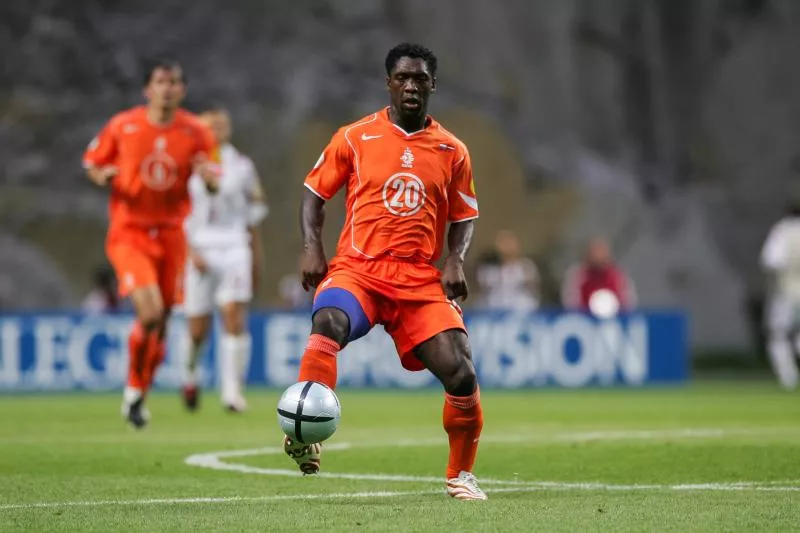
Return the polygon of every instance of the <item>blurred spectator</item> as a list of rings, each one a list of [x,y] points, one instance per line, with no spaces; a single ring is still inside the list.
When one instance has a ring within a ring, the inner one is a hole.
[[[773,226],[764,244],[761,255],[761,265],[768,278],[769,290],[765,324],[768,338],[768,351],[771,363],[781,385],[786,389],[794,389],[798,386],[799,374],[796,359],[796,353],[792,345],[791,336],[797,334],[797,328],[800,324],[798,317],[800,313],[800,202],[795,202],[789,209],[786,215]]]
[[[481,294],[481,304],[487,309],[510,309],[518,311],[529,311],[537,309],[539,305],[539,274],[535,264],[532,260],[521,255],[520,244],[516,234],[508,229],[498,232],[495,242],[495,254],[491,254],[493,260],[484,260],[477,269],[477,279]]]
[[[121,303],[118,295],[115,277],[112,270],[106,267],[99,267],[94,271],[93,280],[93,287],[85,297],[82,303],[82,308],[85,312],[95,314],[116,312],[121,310]]]
[[[584,261],[569,268],[566,273],[562,287],[562,302],[565,308],[570,309],[588,311],[600,316],[613,316],[620,310],[629,310],[635,307],[636,301],[634,285],[625,271],[614,263],[609,245],[604,238],[595,238],[588,245]]]

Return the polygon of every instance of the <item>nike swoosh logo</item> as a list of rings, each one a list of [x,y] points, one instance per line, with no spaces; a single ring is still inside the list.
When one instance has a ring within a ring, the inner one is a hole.
[[[374,139],[380,138],[384,135],[377,135],[369,136],[364,133],[362,133],[361,139],[362,141],[366,141]]]
[[[460,191],[457,191],[460,196],[462,199],[468,206],[474,210],[478,211],[478,203],[476,199],[467,195]]]

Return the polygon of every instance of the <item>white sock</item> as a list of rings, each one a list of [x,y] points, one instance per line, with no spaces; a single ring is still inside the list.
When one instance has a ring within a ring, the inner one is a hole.
[[[198,364],[204,352],[206,344],[207,343],[203,342],[196,344],[190,340],[184,359],[184,374],[183,381],[185,385],[196,385],[198,380]]]
[[[788,339],[780,336],[774,336],[769,343],[769,354],[773,369],[777,376],[780,383],[783,388],[791,390],[797,387],[800,377],[791,344]]]
[[[224,334],[221,339],[219,364],[220,374],[221,397],[224,404],[239,406],[243,399],[242,394],[245,370],[249,363],[251,347],[251,339],[248,334],[236,335]]]

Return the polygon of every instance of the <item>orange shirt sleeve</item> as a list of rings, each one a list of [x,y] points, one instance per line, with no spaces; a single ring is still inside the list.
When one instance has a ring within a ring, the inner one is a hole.
[[[454,163],[452,176],[448,191],[448,220],[451,222],[460,222],[478,218],[479,214],[478,203],[476,196],[473,173],[470,156],[466,148],[462,148]]]
[[[99,167],[115,163],[118,153],[118,141],[117,122],[113,117],[104,127],[101,131],[89,144],[83,156],[83,164],[84,168]]]
[[[305,186],[325,201],[330,200],[347,182],[353,171],[352,156],[352,151],[344,135],[343,131],[339,130],[332,138],[321,155],[314,167],[305,179]]]

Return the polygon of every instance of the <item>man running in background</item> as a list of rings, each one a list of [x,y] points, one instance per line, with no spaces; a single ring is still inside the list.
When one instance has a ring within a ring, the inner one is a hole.
[[[171,60],[158,60],[145,69],[144,90],[146,105],[126,110],[112,117],[86,150],[83,161],[89,179],[97,185],[110,188],[110,223],[106,241],[106,253],[116,273],[121,296],[130,296],[135,309],[136,320],[129,337],[129,374],[123,396],[122,414],[133,427],[143,428],[149,420],[149,413],[144,406],[147,393],[153,382],[157,368],[164,359],[166,326],[171,307],[181,301],[186,250],[183,223],[190,210],[188,179],[196,171],[209,191],[217,190],[217,174],[215,143],[212,132],[192,114],[179,107],[186,93],[185,78],[180,64]]]
[[[261,263],[259,224],[267,214],[267,208],[257,172],[251,159],[239,152],[230,142],[232,130],[229,113],[222,109],[212,109],[201,114],[200,119],[211,128],[220,144],[221,172],[218,193],[210,194],[199,176],[191,178],[189,188],[192,200],[192,212],[185,225],[189,247],[189,262],[186,275],[186,297],[184,309],[188,318],[191,343],[184,359],[186,367],[183,390],[184,404],[192,411],[198,407],[199,391],[197,380],[197,367],[211,329],[214,306],[218,306],[224,331],[219,346],[220,391],[222,404],[231,412],[242,412],[247,405],[242,393],[244,373],[249,361],[251,341],[247,324],[247,309],[253,295],[254,286]]]
[[[768,282],[768,299],[765,318],[768,342],[768,351],[772,367],[782,387],[788,390],[797,388],[800,377],[797,361],[797,353],[792,341],[797,338],[800,321],[800,201],[790,205],[786,214],[771,229],[763,247],[760,261]]]

